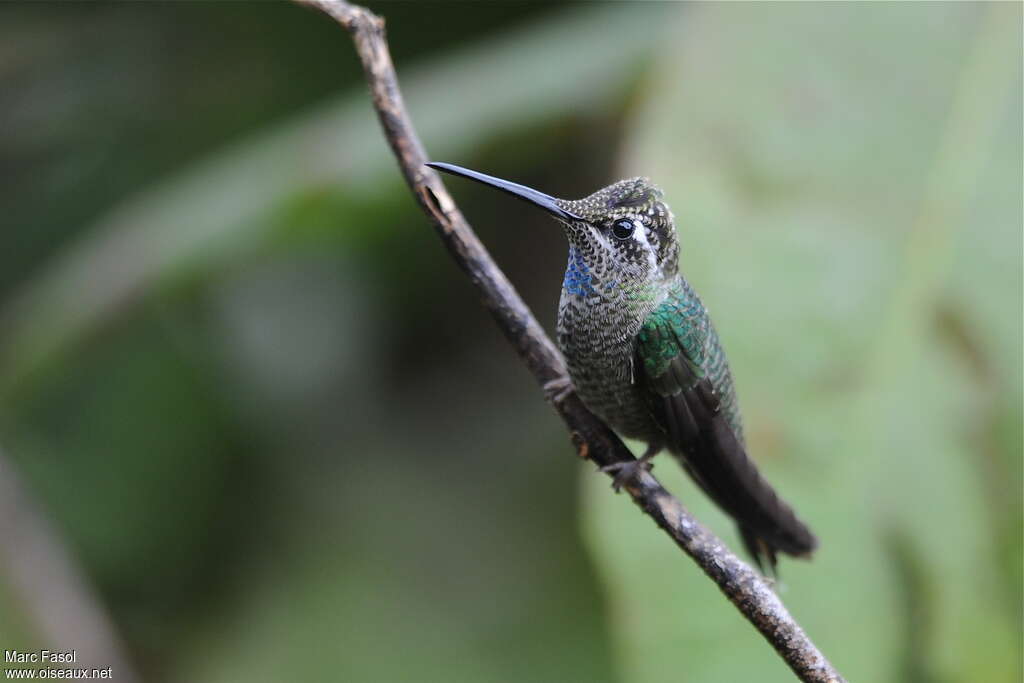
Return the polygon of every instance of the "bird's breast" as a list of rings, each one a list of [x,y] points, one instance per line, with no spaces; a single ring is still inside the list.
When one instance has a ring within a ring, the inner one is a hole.
[[[559,309],[557,340],[566,360],[569,372],[577,393],[587,407],[621,435],[653,442],[660,439],[660,429],[654,421],[636,382],[634,373],[641,369],[633,367],[634,341],[642,323],[642,320],[632,320],[617,303],[564,291]]]

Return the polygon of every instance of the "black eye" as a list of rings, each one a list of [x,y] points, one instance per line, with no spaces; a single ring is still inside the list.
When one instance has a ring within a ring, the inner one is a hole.
[[[615,238],[622,240],[629,239],[633,234],[635,225],[633,221],[629,219],[619,219],[612,224],[612,233]]]

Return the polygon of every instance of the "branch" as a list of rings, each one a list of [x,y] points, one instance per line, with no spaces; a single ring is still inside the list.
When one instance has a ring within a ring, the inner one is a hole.
[[[566,377],[563,358],[470,227],[435,172],[424,165],[428,159],[405,108],[386,41],[383,20],[366,9],[338,0],[293,0],[328,14],[350,33],[362,65],[385,136],[414,195],[456,261],[478,289],[483,303],[542,387]],[[760,574],[739,559],[715,535],[694,518],[650,473],[644,473],[625,488],[636,504],[691,557],[775,649],[801,681],[817,683],[843,683],[843,679],[804,632]],[[566,424],[579,456],[602,466],[635,459],[623,442],[572,393],[563,400],[554,400],[549,392],[548,399]]]
[[[21,602],[44,647],[54,651],[76,651],[77,660],[73,667],[111,669],[112,678],[126,683],[139,680],[126,656],[113,624],[56,529],[52,526],[20,480],[13,466],[0,449],[0,570]]]

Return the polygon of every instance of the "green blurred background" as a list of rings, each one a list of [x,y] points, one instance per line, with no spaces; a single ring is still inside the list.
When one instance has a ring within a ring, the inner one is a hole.
[[[787,681],[788,670],[687,558],[572,451],[561,426],[406,192],[378,130],[348,37],[325,17],[286,3],[2,4],[0,18],[0,446],[60,532],[108,610],[144,679],[158,681]],[[625,175],[649,175],[664,188],[679,225],[683,267],[713,312],[734,366],[754,457],[819,535],[822,547],[811,563],[784,561],[782,598],[850,681],[1015,681],[1021,678],[1022,218],[1021,4],[896,4],[400,3],[371,5],[384,16],[409,108],[431,155],[576,198]],[[545,325],[552,328],[565,253],[559,229],[531,208],[466,182],[449,184],[480,235]],[[22,595],[0,576],[0,648],[48,646]],[[665,459],[655,472],[736,549],[731,524]]]

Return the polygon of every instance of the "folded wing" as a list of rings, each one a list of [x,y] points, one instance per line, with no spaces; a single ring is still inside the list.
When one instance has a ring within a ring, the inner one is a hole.
[[[720,392],[732,392],[731,381],[724,387],[716,387],[712,374],[705,371],[717,349],[717,340],[705,315],[687,317],[676,302],[669,301],[651,315],[637,339],[636,366],[641,369],[637,378],[643,385],[656,418],[666,433],[668,447],[680,460],[691,477],[719,506],[736,520],[747,549],[762,568],[774,568],[777,551],[796,556],[809,555],[815,548],[818,541],[761,475],[750,458],[729,411],[723,408],[723,399],[734,400]]]

